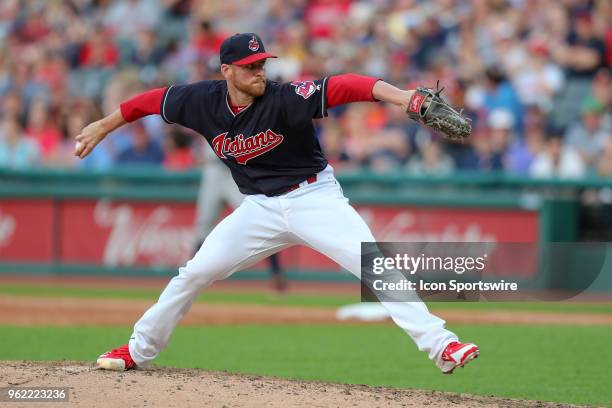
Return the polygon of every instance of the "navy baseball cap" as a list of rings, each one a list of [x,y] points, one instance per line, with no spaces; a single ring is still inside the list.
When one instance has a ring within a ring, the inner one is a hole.
[[[247,65],[268,58],[276,58],[276,56],[268,53],[265,50],[263,42],[257,34],[253,33],[238,33],[225,39],[221,45],[220,50],[220,60],[222,64]]]

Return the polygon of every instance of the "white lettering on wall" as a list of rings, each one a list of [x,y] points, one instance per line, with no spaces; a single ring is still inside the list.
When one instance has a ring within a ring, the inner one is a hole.
[[[191,254],[193,248],[194,230],[192,226],[177,225],[172,219],[172,209],[162,205],[156,207],[147,217],[137,216],[133,207],[128,204],[113,205],[107,201],[103,200],[98,202],[94,210],[95,223],[99,226],[112,228],[104,249],[103,262],[107,265],[134,265],[138,259],[146,258],[150,266],[178,266],[184,264]]]
[[[16,222],[14,217],[8,214],[3,214],[0,209],[0,247],[8,245],[16,229]]]

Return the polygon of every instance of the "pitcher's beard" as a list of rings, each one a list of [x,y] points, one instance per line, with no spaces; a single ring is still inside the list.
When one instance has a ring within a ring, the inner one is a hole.
[[[265,78],[262,82],[259,81],[254,83],[246,84],[240,84],[236,83],[234,84],[237,89],[255,98],[261,96],[265,93],[266,83]]]

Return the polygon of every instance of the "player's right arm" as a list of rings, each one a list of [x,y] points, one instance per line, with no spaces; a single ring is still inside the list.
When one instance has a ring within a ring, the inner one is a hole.
[[[210,83],[206,81],[185,85],[175,85],[168,87],[153,89],[137,95],[121,103],[119,108],[104,118],[86,126],[76,138],[75,155],[82,159],[88,155],[109,133],[126,124],[137,120],[147,115],[158,114],[168,123],[177,123],[192,129],[195,125],[194,121],[199,110],[204,109],[205,94],[209,88]]]
[[[100,120],[94,122],[88,125],[82,130],[80,134],[76,136],[75,155],[76,156],[82,159],[88,155],[94,148],[98,144],[105,138],[107,134],[127,123],[122,115],[120,110],[118,109],[114,111],[114,112]]]
[[[120,127],[147,115],[160,113],[161,103],[167,88],[158,88],[137,95],[120,104],[120,108],[105,117],[86,126],[76,138],[75,155],[81,159],[87,156],[95,147],[99,143],[110,133]]]

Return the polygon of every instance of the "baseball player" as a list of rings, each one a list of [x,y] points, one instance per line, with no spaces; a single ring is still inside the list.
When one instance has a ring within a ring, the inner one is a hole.
[[[83,159],[112,131],[145,115],[158,114],[168,123],[175,123],[191,128],[206,138],[218,158],[230,169],[233,180],[246,197],[239,207],[217,225],[206,238],[198,252],[170,281],[156,302],[136,323],[128,344],[102,354],[96,361],[100,368],[114,370],[145,368],[165,348],[174,329],[203,288],[270,255],[293,245],[307,245],[327,256],[359,278],[361,274],[361,242],[375,242],[369,228],[344,196],[315,135],[313,119],[326,117],[328,108],[356,101],[382,101],[396,105],[408,113],[410,117],[432,127],[448,138],[459,139],[469,136],[472,128],[463,116],[440,98],[440,91],[424,88],[401,90],[379,79],[350,74],[332,76],[312,81],[299,81],[282,84],[266,81],[265,59],[276,57],[265,51],[261,37],[252,33],[234,35],[224,40],[220,50],[221,73],[225,80],[206,81],[151,90],[127,100],[112,114],[85,127],[76,138],[75,155]],[[445,328],[445,322],[430,313],[423,302],[381,302],[394,320],[445,374],[479,356],[479,347],[470,343],[460,343],[456,335]]]
[[[229,204],[232,209],[237,208],[243,200],[244,196],[238,189],[235,183],[227,182],[231,176],[231,172],[216,156],[211,148],[206,148],[205,159],[202,174],[202,178],[198,194],[196,213],[196,234],[195,251],[198,251],[206,237],[211,231],[224,205]],[[273,286],[277,292],[285,292],[287,284],[283,272],[280,265],[278,254],[273,254],[267,259],[269,260]]]

